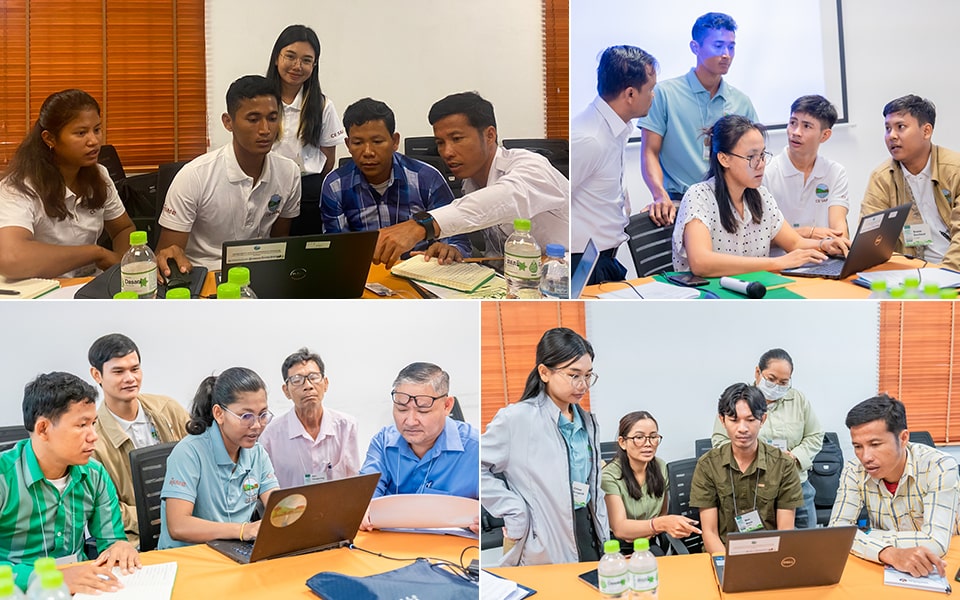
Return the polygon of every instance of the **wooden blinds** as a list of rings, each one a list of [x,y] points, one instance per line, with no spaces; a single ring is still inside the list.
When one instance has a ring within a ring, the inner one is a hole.
[[[545,103],[546,137],[551,138],[567,139],[569,134],[569,7],[568,0],[543,0],[544,22]]]
[[[937,444],[960,444],[960,370],[955,368],[960,360],[960,314],[957,302],[882,302],[880,311],[879,392],[884,392],[902,401],[906,405],[908,429],[917,431],[924,430],[929,431]]]
[[[105,143],[115,145],[127,171],[145,170],[163,163],[193,158],[206,150],[206,78],[204,24],[204,0],[8,0],[0,3],[0,166],[5,166],[30,126],[35,122],[43,100],[51,93],[68,88],[83,88],[101,103]]]

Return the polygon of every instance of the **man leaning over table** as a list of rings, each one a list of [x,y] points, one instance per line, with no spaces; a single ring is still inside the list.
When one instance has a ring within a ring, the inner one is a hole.
[[[932,447],[910,442],[904,404],[882,393],[858,404],[847,413],[846,422],[857,459],[848,461],[844,467],[830,521],[831,526],[856,524],[862,508],[866,507],[869,529],[857,532],[851,552],[858,557],[892,566],[898,570],[920,577],[935,571],[943,575],[946,564],[942,558],[948,550],[952,536],[958,533],[958,465],[954,458]]]
[[[24,426],[31,436],[0,455],[0,564],[11,564],[17,585],[25,590],[35,560],[44,557],[55,558],[60,565],[84,560],[85,528],[95,540],[99,555],[93,562],[63,570],[64,581],[72,593],[111,591],[123,586],[111,570],[117,565],[125,573],[140,567],[139,553],[125,537],[116,491],[106,470],[96,461],[90,461],[96,440],[96,389],[76,376],[68,373],[54,372],[40,375],[25,386],[22,406]]]

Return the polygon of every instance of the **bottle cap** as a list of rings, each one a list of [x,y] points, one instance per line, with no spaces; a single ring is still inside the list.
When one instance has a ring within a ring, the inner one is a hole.
[[[898,299],[903,299],[905,296],[905,288],[895,288],[890,290],[890,294],[891,298]]]
[[[513,223],[515,230],[520,231],[530,231],[531,227],[530,220],[526,219],[515,219]]]
[[[143,245],[147,243],[147,232],[143,231],[135,231],[130,233],[130,245],[132,246]]]
[[[250,273],[247,267],[240,266],[230,268],[228,272],[228,282],[235,283],[240,286],[246,286],[250,284]]]
[[[54,569],[43,571],[40,576],[41,585],[42,589],[55,589],[61,587],[63,584],[63,573],[55,568]]]
[[[43,557],[37,559],[34,563],[34,572],[42,572],[47,570],[56,569],[56,562],[54,558],[48,557]]]
[[[14,593],[14,581],[11,574],[6,576],[0,576],[0,597],[6,598],[7,597],[12,597]]]
[[[958,297],[958,290],[954,288],[944,288],[939,291],[939,295],[941,299],[950,300],[956,300]]]
[[[904,287],[911,288],[919,288],[920,282],[919,278],[913,277],[906,277],[903,282]]]
[[[649,551],[649,540],[646,538],[637,538],[634,542],[634,551],[636,552]]]
[[[217,299],[240,299],[240,287],[238,284],[228,281],[217,286]]]
[[[122,291],[117,293],[113,297],[114,299],[123,300],[138,299],[140,295],[133,291]]]
[[[926,283],[923,288],[924,294],[929,296],[938,297],[939,295],[940,289],[938,285],[934,283]]]
[[[12,565],[8,564],[0,564],[0,579],[1,579],[7,576],[13,577]]]
[[[886,281],[882,280],[876,280],[871,282],[870,287],[871,291],[886,291],[887,287]]]
[[[604,553],[609,554],[618,553],[620,550],[620,546],[619,541],[615,540],[607,540],[604,544]]]
[[[164,298],[170,300],[175,299],[190,299],[191,297],[190,291],[188,288],[179,288],[169,289]]]
[[[547,244],[546,249],[546,255],[550,257],[563,258],[565,254],[565,248],[560,244]]]

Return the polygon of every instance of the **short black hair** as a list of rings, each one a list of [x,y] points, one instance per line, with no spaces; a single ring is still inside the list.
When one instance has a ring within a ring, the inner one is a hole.
[[[838,113],[834,105],[824,97],[820,95],[805,95],[794,101],[791,106],[791,114],[796,113],[804,113],[816,118],[820,123],[823,130],[831,129],[838,119]]]
[[[379,120],[383,122],[391,136],[395,133],[395,116],[393,111],[384,102],[368,98],[363,98],[348,106],[343,114],[343,123],[345,132],[349,135],[350,128],[354,126],[362,125],[368,122]]]
[[[140,360],[140,352],[136,344],[128,337],[119,333],[111,333],[103,336],[97,339],[91,346],[88,352],[88,359],[90,366],[102,373],[104,364],[110,360],[125,357],[134,351]]]
[[[226,99],[227,111],[231,118],[235,116],[242,100],[253,99],[262,96],[270,96],[276,99],[279,111],[283,103],[282,102],[279,92],[265,77],[258,75],[248,75],[239,78],[230,85],[226,94]]]
[[[883,109],[883,116],[886,118],[889,114],[903,112],[909,114],[917,119],[920,126],[929,123],[932,127],[935,126],[936,114],[936,109],[933,102],[925,98],[913,94],[909,94],[895,99],[887,103]]]
[[[281,368],[283,381],[286,382],[290,368],[301,363],[311,361],[316,363],[320,370],[321,375],[325,375],[325,366],[320,356],[304,346],[289,356],[283,361]]]
[[[791,357],[785,350],[778,348],[773,348],[763,353],[759,359],[758,366],[761,371],[766,370],[771,360],[782,360],[787,362],[790,365],[791,375],[794,368],[794,365]]]
[[[493,105],[474,91],[469,91],[449,95],[433,104],[428,114],[428,120],[431,125],[444,118],[452,115],[463,114],[471,126],[482,132],[487,127],[496,127],[496,123]]]
[[[760,419],[767,413],[767,403],[761,391],[755,386],[744,383],[737,383],[727,387],[721,395],[718,401],[718,415],[733,418],[737,417],[737,411],[736,406],[739,401],[746,401],[754,418]]]
[[[624,90],[629,87],[633,87],[639,90],[650,78],[650,73],[655,72],[659,65],[654,57],[638,47],[626,45],[607,47],[601,54],[597,70],[597,88],[598,94],[603,100],[608,101],[616,97]]]
[[[880,394],[861,402],[852,408],[847,414],[845,424],[849,428],[880,420],[885,422],[887,430],[897,436],[907,428],[906,410],[904,404],[898,400],[886,394]]]
[[[699,43],[702,43],[707,34],[708,30],[726,30],[734,32],[737,30],[737,25],[733,18],[723,13],[711,12],[700,16],[693,25],[691,35],[693,40]]]
[[[38,418],[45,417],[56,424],[61,416],[70,410],[70,405],[79,402],[87,404],[95,403],[97,398],[97,390],[91,385],[75,375],[64,372],[53,372],[39,375],[25,386],[22,406],[24,427],[27,431],[32,432]]]

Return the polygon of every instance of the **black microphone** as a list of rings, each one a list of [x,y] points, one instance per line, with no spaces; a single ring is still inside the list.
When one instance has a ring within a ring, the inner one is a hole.
[[[766,293],[766,287],[762,284],[758,282],[747,282],[731,277],[721,277],[720,282],[720,286],[724,288],[738,293],[753,299],[763,298]]]

